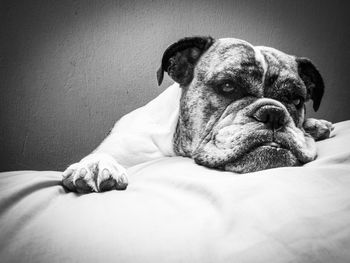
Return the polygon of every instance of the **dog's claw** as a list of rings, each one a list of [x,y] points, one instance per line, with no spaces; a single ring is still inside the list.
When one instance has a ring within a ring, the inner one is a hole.
[[[80,171],[80,175],[82,178],[85,177],[86,173],[87,175],[87,170],[84,168],[83,167]]]
[[[66,169],[62,174],[62,184],[67,190],[82,193],[107,191],[115,189],[120,190],[126,189],[128,182],[127,184],[126,170],[120,165],[110,156],[106,154],[91,154],[78,163],[73,164]]]
[[[62,175],[64,179],[65,178],[72,174],[74,171],[73,169],[66,169],[63,173]]]

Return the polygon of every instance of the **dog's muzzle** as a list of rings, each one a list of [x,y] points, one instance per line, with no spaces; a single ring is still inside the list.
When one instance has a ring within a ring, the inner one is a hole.
[[[251,172],[270,168],[288,166],[296,166],[313,160],[316,156],[316,150],[313,139],[305,134],[302,130],[296,127],[292,118],[284,105],[278,101],[271,99],[262,98],[255,101],[243,108],[237,111],[237,108],[228,109],[226,116],[219,121],[206,142],[198,147],[195,159],[197,163],[208,166],[236,172]]]

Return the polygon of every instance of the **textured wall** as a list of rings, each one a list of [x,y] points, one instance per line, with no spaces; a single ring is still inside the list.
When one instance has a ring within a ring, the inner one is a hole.
[[[325,118],[336,122],[350,118],[349,105],[350,101],[349,46],[349,21],[347,1],[235,1],[231,0],[223,1],[111,1],[92,1],[80,0],[70,1],[39,0],[35,1],[1,1],[0,12],[0,122],[0,170],[31,169],[62,170],[67,164],[78,160],[96,147],[119,117],[149,101],[171,83],[168,77],[159,89],[156,84],[155,72],[159,65],[162,53],[169,44],[185,36],[204,34],[219,38],[231,36],[244,39],[254,44],[272,46],[291,54],[310,57],[318,66],[324,77],[327,87],[326,96],[320,110],[315,114],[310,111],[310,115]]]

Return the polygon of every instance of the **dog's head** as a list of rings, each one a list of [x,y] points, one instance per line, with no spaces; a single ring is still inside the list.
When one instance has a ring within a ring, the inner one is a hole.
[[[159,85],[162,81],[164,72],[168,73],[171,78],[180,84],[182,91],[179,120],[174,138],[174,149],[177,154],[194,158],[197,163],[210,167],[237,172],[250,172],[275,167],[300,165],[313,160],[316,156],[315,140],[303,130],[305,111],[305,102],[312,99],[314,111],[318,109],[324,92],[324,85],[321,75],[309,59],[292,56],[272,48],[252,45],[245,41],[229,38],[215,40],[210,37],[192,37],[180,40],[169,47],[164,53],[161,66],[157,73]]]

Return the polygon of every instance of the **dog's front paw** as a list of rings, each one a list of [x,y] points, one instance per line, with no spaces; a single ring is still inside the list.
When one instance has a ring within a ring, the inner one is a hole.
[[[125,190],[128,184],[127,175],[125,168],[118,164],[112,156],[102,153],[97,153],[93,154],[90,154],[79,162],[71,165],[64,171],[62,175],[63,177],[62,182],[67,190],[81,193],[109,191],[114,189],[119,190]]]
[[[305,131],[313,137],[316,141],[325,139],[329,138],[331,133],[334,129],[334,127],[332,123],[328,121],[320,119],[319,119],[310,118],[306,119],[303,125]]]

